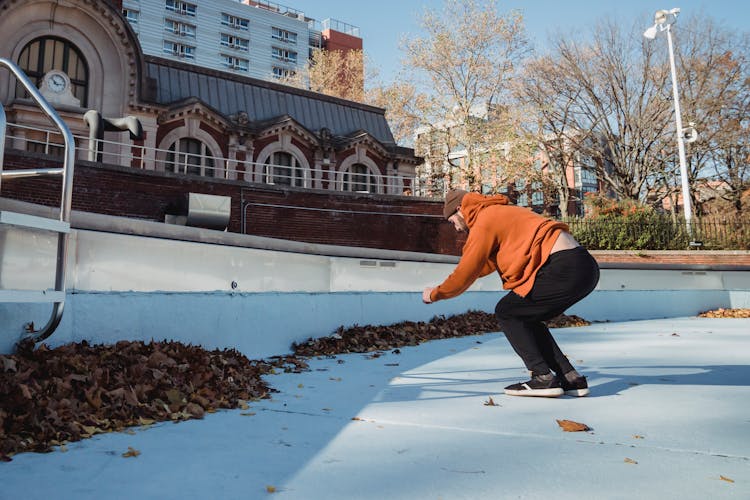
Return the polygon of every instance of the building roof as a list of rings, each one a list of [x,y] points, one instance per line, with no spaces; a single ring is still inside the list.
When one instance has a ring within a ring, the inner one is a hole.
[[[247,77],[238,76],[146,55],[147,76],[154,80],[155,88],[154,98],[157,104],[168,105],[194,96],[225,116],[231,116],[243,111],[247,114],[249,120],[258,122],[275,119],[284,115],[290,116],[310,131],[328,128],[334,136],[348,136],[359,130],[364,130],[389,149],[397,147],[386,119],[384,109],[305,90]]]

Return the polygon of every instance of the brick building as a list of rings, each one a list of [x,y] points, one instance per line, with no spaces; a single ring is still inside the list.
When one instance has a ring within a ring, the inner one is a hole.
[[[382,109],[250,77],[144,53],[121,1],[69,0],[65,2],[0,0],[0,29],[4,41],[0,56],[19,65],[56,109],[73,132],[78,150],[72,208],[162,221],[181,210],[187,193],[217,194],[232,199],[228,230],[309,241],[425,251],[443,251],[433,237],[441,232],[440,203],[400,196],[413,186],[416,165],[421,161],[411,149],[396,145]],[[0,69],[0,99],[8,118],[5,165],[20,168],[56,163],[61,141],[52,130],[48,121],[9,72]],[[53,204],[57,191],[54,179],[24,179],[3,182],[1,196]],[[105,124],[103,133],[95,138],[87,113],[93,110]],[[331,43],[353,43],[352,39],[327,31]]]

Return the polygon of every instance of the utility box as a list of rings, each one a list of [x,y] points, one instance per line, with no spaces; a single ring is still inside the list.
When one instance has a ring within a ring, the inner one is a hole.
[[[221,230],[226,230],[229,224],[231,208],[231,197],[194,193],[188,193],[188,206],[186,224],[188,226],[200,227]]]

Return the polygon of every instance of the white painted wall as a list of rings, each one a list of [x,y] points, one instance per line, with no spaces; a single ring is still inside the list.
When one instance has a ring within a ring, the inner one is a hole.
[[[253,359],[288,352],[292,343],[330,334],[339,326],[374,324],[382,325],[405,321],[426,321],[437,315],[451,315],[475,309],[491,312],[504,293],[495,275],[481,279],[461,297],[428,305],[421,303],[421,289],[441,282],[455,266],[444,257],[415,254],[425,262],[392,258],[403,253],[347,249],[358,257],[322,255],[319,246],[309,245],[311,253],[238,246],[238,242],[267,240],[196,229],[133,221],[120,229],[121,219],[97,216],[98,229],[72,229],[66,279],[68,290],[63,320],[47,344],[56,345],[85,339],[96,344],[126,339],[172,339],[208,347],[235,347]],[[598,289],[567,312],[592,320],[611,321],[684,316],[719,307],[747,307],[750,303],[750,273],[740,271],[645,270],[603,269]],[[41,289],[53,287],[55,239],[42,233],[6,227],[0,229],[0,289]],[[11,352],[26,323],[33,321],[37,328],[46,323],[52,306],[47,304],[0,304],[0,352]],[[282,249],[284,241],[274,245]],[[145,236],[124,233],[152,234]]]

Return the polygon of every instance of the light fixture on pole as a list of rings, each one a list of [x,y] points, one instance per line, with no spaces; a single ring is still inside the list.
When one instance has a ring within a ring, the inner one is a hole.
[[[697,134],[692,126],[688,129],[683,129],[681,116],[673,44],[671,33],[671,25],[675,23],[680,10],[678,7],[670,10],[660,10],[655,13],[654,24],[643,33],[644,37],[653,40],[659,34],[665,32],[667,37],[675,113],[676,129],[683,199],[683,206],[687,229],[692,244],[692,211],[684,143],[687,132],[692,142],[697,138]]]

